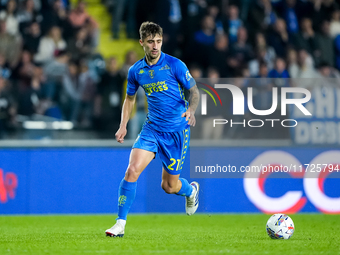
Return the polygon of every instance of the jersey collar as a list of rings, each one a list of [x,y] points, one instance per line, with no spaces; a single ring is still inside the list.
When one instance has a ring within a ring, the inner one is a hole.
[[[158,61],[155,65],[149,66],[146,61],[146,57],[144,56],[143,60],[142,64],[143,62],[143,67],[147,67],[152,68],[152,67],[162,65],[163,61],[164,61],[165,55],[162,51],[161,54],[161,55]]]

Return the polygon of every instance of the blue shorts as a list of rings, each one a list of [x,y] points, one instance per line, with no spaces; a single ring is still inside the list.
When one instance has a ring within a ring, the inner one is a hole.
[[[137,148],[142,149],[153,152],[158,153],[161,160],[164,168],[169,174],[173,175],[177,175],[181,173],[184,162],[187,152],[189,144],[190,138],[190,128],[177,132],[163,132],[157,131],[153,129],[148,125],[144,123],[142,130],[138,136],[132,148]]]

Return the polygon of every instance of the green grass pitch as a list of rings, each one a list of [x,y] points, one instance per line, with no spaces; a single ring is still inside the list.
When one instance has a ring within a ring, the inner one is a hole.
[[[291,215],[295,225],[295,232],[290,240],[273,240],[268,237],[265,230],[265,225],[270,215],[258,214],[241,214],[237,215],[231,214],[198,214],[191,216],[176,214],[149,214],[145,215],[129,215],[124,238],[111,238],[105,236],[104,231],[115,223],[115,215],[22,216],[0,216],[0,254],[61,254],[65,255],[70,254],[309,254],[340,254],[340,215],[304,214]]]

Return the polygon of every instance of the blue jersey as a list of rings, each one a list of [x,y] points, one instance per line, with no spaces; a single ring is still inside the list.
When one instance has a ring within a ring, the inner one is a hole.
[[[147,124],[158,131],[165,132],[175,132],[183,130],[189,127],[188,122],[181,115],[188,109],[188,103],[185,99],[184,94],[184,88],[189,89],[196,84],[188,69],[182,61],[176,58],[161,52],[160,58],[156,65],[149,66],[144,58],[138,61],[129,69],[128,76],[127,94],[131,96],[135,94],[139,86],[143,87],[144,90],[147,97],[148,107]]]

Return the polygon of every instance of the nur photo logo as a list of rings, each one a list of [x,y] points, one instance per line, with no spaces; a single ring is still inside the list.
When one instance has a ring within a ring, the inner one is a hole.
[[[311,98],[311,92],[305,88],[293,87],[272,87],[271,91],[265,91],[266,95],[266,98],[271,100],[271,106],[266,109],[257,109],[254,100],[258,94],[257,89],[250,86],[242,89],[235,85],[227,83],[225,84],[221,83],[215,84],[212,86],[202,82],[197,82],[199,89],[204,92],[201,95],[201,116],[213,114],[216,110],[208,104],[208,100],[213,100],[215,107],[224,107],[226,112],[232,112],[232,117],[237,116],[237,120],[232,118],[228,119],[217,118],[213,119],[213,126],[220,125],[230,124],[231,127],[238,125],[253,127],[263,127],[267,121],[273,128],[276,122],[280,122],[283,127],[295,127],[299,123],[294,119],[270,118],[265,118],[280,110],[280,117],[287,117],[289,107],[297,107],[303,115],[308,116],[312,115],[305,105]],[[221,98],[225,98],[221,95],[226,94],[231,95],[232,102],[223,102]],[[258,118],[248,118],[240,119],[240,117],[245,116],[248,111],[253,116],[262,116]]]

